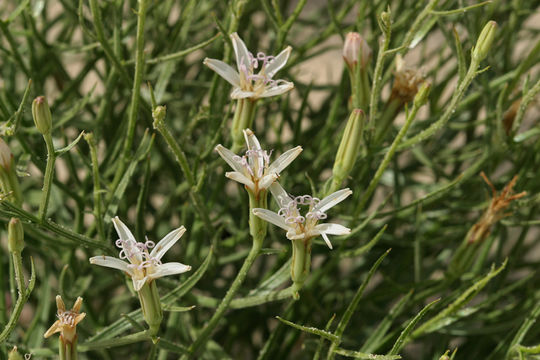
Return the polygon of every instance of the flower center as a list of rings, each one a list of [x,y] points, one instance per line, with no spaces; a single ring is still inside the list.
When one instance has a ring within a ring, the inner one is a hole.
[[[78,314],[72,311],[65,311],[61,312],[60,309],[57,314],[57,316],[60,321],[62,325],[67,325],[73,327],[75,324],[75,319]]]
[[[241,74],[242,83],[246,89],[260,93],[264,91],[267,86],[272,87],[285,82],[284,80],[274,80],[269,76],[265,74],[265,69],[268,64],[272,62],[275,58],[274,56],[268,56],[262,52],[258,52],[256,58],[252,53],[248,53],[248,59],[249,67],[245,65],[245,59],[241,58],[241,63],[239,67]],[[254,70],[259,68],[260,64],[260,70],[258,74],[254,74]]]
[[[242,156],[234,155],[233,160],[241,164],[251,176],[254,182],[263,177],[265,169],[267,169],[269,165],[270,161],[270,157],[273,150],[270,150],[270,152],[260,149],[250,149],[245,152],[245,155]]]
[[[293,199],[287,197],[279,199],[279,202],[281,207],[278,212],[278,215],[283,217],[286,223],[291,225],[297,228],[297,230],[304,231],[305,228],[311,228],[321,219],[326,219],[327,215],[323,212],[319,210],[313,211],[313,208],[321,201],[318,198],[307,195],[298,196]],[[305,216],[300,215],[298,206],[308,206],[308,210]]]
[[[135,241],[131,239],[118,239],[115,244],[118,247],[122,249],[119,254],[120,259],[127,259],[132,263],[128,265],[129,268],[141,270],[154,266],[157,266],[162,264],[160,260],[150,255],[148,249],[154,248],[155,243],[147,238],[144,243]],[[137,255],[141,255],[143,261],[139,261]]]

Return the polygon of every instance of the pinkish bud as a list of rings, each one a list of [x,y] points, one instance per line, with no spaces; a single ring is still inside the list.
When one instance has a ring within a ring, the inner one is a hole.
[[[358,64],[360,58],[360,65],[362,69],[366,67],[371,57],[372,51],[368,44],[362,37],[359,33],[351,32],[347,34],[343,49],[343,56],[344,60],[349,68],[352,69]]]

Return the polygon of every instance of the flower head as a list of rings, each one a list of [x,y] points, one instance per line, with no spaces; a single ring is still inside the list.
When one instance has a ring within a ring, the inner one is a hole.
[[[142,288],[145,283],[149,283],[155,279],[169,275],[179,274],[191,270],[191,266],[185,265],[177,262],[165,263],[160,262],[163,256],[180,238],[186,230],[183,226],[172,231],[156,244],[146,238],[146,242],[137,242],[132,234],[125,224],[121,222],[119,218],[115,216],[113,223],[120,238],[115,243],[117,247],[121,249],[119,256],[120,259],[109,256],[97,256],[90,258],[90,263],[98,265],[117,269],[126,272],[132,279],[134,288],[137,292]],[[123,261],[126,258],[129,262]]]
[[[56,295],[56,299],[58,320],[48,329],[44,335],[46,339],[55,333],[60,332],[60,338],[63,343],[72,343],[76,338],[76,326],[83,320],[86,315],[85,313],[80,313],[83,298],[79,297],[77,299],[71,310],[67,310],[63,301],[60,295]]]
[[[396,68],[394,81],[391,93],[391,99],[397,99],[400,103],[405,104],[413,100],[418,91],[421,84],[425,81],[424,77],[420,71],[408,66],[399,54],[396,58]]]
[[[350,229],[342,225],[333,223],[326,223],[318,224],[319,220],[323,220],[327,218],[326,211],[339,203],[352,194],[351,190],[347,188],[335,192],[326,197],[321,200],[309,195],[297,196],[292,199],[278,183],[274,183],[270,188],[273,196],[281,208],[277,213],[266,209],[258,208],[253,209],[253,213],[257,216],[287,231],[286,237],[291,240],[300,240],[307,241],[316,236],[321,235],[330,249],[332,249],[332,245],[327,235],[344,235],[350,233]],[[304,216],[300,213],[299,206],[303,206],[309,208]]]
[[[279,95],[289,91],[294,87],[294,83],[283,80],[274,80],[273,77],[286,63],[289,57],[292,48],[289,46],[276,56],[269,56],[260,51],[255,56],[248,50],[245,44],[240,38],[236,32],[230,35],[235,53],[237,66],[237,71],[221,60],[206,58],[203,63],[216,72],[227,81],[234,86],[231,96],[234,99],[249,98],[254,100],[260,98],[269,97]],[[254,72],[258,69],[258,73]]]
[[[236,155],[230,150],[218,144],[215,149],[224,160],[233,168],[234,172],[228,172],[224,175],[229,178],[245,185],[248,190],[255,194],[270,187],[279,177],[280,172],[288,166],[303,150],[301,146],[298,146],[285,152],[276,160],[270,164],[270,158],[272,151],[262,150],[259,142],[254,133],[249,129],[244,129],[244,135],[248,149],[243,156]]]

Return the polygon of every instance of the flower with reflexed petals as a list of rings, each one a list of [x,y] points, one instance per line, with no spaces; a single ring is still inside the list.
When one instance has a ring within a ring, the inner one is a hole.
[[[248,190],[255,194],[267,189],[279,178],[280,172],[288,166],[302,151],[302,147],[298,146],[285,152],[276,160],[270,164],[270,156],[272,151],[268,152],[262,149],[258,140],[253,132],[249,129],[244,129],[244,135],[248,149],[244,155],[240,156],[235,154],[230,150],[218,144],[215,149],[219,154],[235,171],[226,173],[225,176],[229,178],[245,185]]]
[[[132,279],[134,288],[137,292],[142,288],[145,283],[149,283],[155,279],[169,275],[179,274],[191,270],[191,266],[186,265],[176,262],[166,263],[162,264],[161,259],[166,252],[179,240],[186,230],[184,225],[172,231],[156,244],[148,239],[144,243],[136,241],[133,235],[124,223],[123,224],[117,216],[113,220],[114,225],[119,237],[115,244],[120,248],[119,259],[111,256],[97,256],[90,258],[90,263],[98,265],[117,269],[127,273]],[[123,261],[126,258],[129,262]]]
[[[274,198],[280,206],[280,210],[276,213],[267,209],[257,208],[253,209],[253,213],[264,220],[282,228],[287,231],[286,237],[291,240],[302,240],[307,243],[311,238],[321,235],[330,249],[332,249],[332,245],[327,235],[345,235],[350,233],[350,229],[342,225],[333,223],[326,223],[318,224],[319,220],[323,220],[327,218],[326,211],[339,203],[352,194],[351,190],[347,188],[335,192],[326,197],[321,200],[307,195],[291,198],[282,187],[278,183],[274,183],[270,188]],[[308,206],[308,211],[304,215],[300,215],[299,206]]]
[[[288,92],[294,87],[293,83],[281,79],[277,80],[272,79],[275,74],[285,65],[289,57],[292,48],[289,46],[276,56],[267,56],[262,52],[258,52],[255,56],[249,52],[245,44],[240,38],[236,32],[230,35],[236,57],[237,67],[238,71],[222,61],[215,59],[206,58],[203,63],[216,72],[227,81],[235,87],[231,94],[231,98],[236,99],[249,98],[253,100],[260,98],[275,96]],[[258,69],[258,73],[254,72]]]
[[[76,329],[77,324],[81,322],[87,314],[83,313],[80,313],[83,298],[79,297],[77,299],[71,310],[67,310],[63,301],[60,295],[56,295],[56,299],[58,320],[48,329],[44,335],[46,339],[55,333],[60,332],[60,338],[62,343],[73,343],[77,336]]]

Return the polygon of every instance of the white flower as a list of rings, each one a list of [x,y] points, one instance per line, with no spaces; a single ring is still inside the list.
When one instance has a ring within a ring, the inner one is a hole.
[[[326,219],[327,216],[325,212],[345,199],[353,193],[348,188],[337,191],[322,199],[315,198],[308,195],[298,196],[292,199],[278,183],[274,183],[270,188],[273,196],[280,206],[280,210],[276,213],[267,209],[257,208],[253,209],[253,213],[257,216],[287,231],[286,237],[291,240],[302,240],[306,241],[316,236],[321,235],[330,249],[332,249],[332,245],[327,235],[344,235],[350,233],[350,229],[342,225],[333,223],[328,223],[318,224],[319,220]],[[299,205],[308,206],[308,212],[302,217],[298,208]]]
[[[244,135],[248,149],[244,155],[240,156],[235,154],[230,150],[218,144],[215,149],[224,160],[233,168],[234,172],[227,172],[224,176],[243,184],[251,191],[255,194],[270,187],[279,177],[280,172],[288,166],[303,150],[301,146],[298,146],[285,152],[276,160],[270,165],[270,157],[272,150],[269,154],[266,150],[262,150],[259,142],[254,133],[249,129],[244,129]]]
[[[262,52],[258,52],[256,56],[249,52],[245,44],[240,38],[236,32],[230,35],[235,53],[237,66],[238,71],[222,61],[215,59],[205,58],[203,63],[216,72],[227,81],[235,87],[231,94],[231,98],[236,99],[249,98],[254,100],[260,98],[269,97],[279,95],[289,91],[294,87],[294,83],[283,80],[272,80],[273,76],[285,65],[289,57],[292,47],[288,47],[276,56],[267,56]],[[260,69],[256,75],[255,71],[260,66]]]
[[[124,223],[123,224],[117,216],[113,220],[114,225],[119,237],[115,244],[122,249],[119,254],[120,259],[110,256],[97,256],[90,258],[90,263],[98,265],[117,269],[126,272],[132,279],[134,288],[137,292],[142,288],[144,284],[158,278],[169,275],[179,274],[191,270],[191,266],[186,265],[176,262],[162,264],[161,259],[163,256],[180,238],[186,230],[184,225],[172,231],[156,244],[148,239],[144,243],[136,241],[133,235]],[[126,259],[130,262],[122,261],[121,259]],[[149,253],[148,249],[152,249]]]

